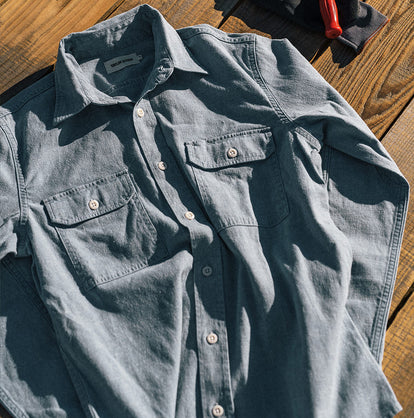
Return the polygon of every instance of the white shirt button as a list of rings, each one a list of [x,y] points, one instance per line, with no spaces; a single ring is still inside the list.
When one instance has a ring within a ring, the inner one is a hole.
[[[138,116],[142,118],[144,115],[144,110],[142,108],[138,108],[137,111],[136,110]]]
[[[194,213],[190,211],[188,211],[185,213],[185,217],[189,220],[193,220],[195,217]]]
[[[91,210],[95,210],[99,208],[99,202],[97,200],[93,199],[91,199],[88,204],[88,205]]]
[[[211,275],[213,271],[212,267],[208,265],[207,265],[202,268],[202,274],[207,277]]]
[[[157,163],[157,165],[160,170],[165,171],[167,168],[167,164],[165,162],[161,161]]]
[[[217,334],[213,333],[210,333],[206,338],[208,343],[211,344],[216,344],[218,342],[218,338]]]
[[[224,413],[224,409],[220,404],[219,406],[218,404],[213,407],[212,412],[213,416],[218,417],[222,416]]]
[[[235,158],[238,154],[238,153],[237,149],[236,149],[232,147],[227,150],[227,156],[230,158]]]

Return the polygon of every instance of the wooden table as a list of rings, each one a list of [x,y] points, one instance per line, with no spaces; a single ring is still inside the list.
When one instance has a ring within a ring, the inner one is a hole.
[[[175,28],[206,22],[227,32],[255,32],[271,38],[288,38],[332,86],[336,88],[365,121],[391,154],[410,184],[414,185],[414,4],[408,0],[368,0],[370,4],[391,20],[380,33],[372,39],[360,55],[355,55],[353,51],[336,41],[329,41],[321,35],[311,33],[255,5],[249,0],[182,0],[170,1],[155,0],[147,2],[159,10]],[[15,94],[21,87],[17,86],[6,92],[11,87],[33,73],[38,72],[20,85],[27,85],[51,70],[56,58],[58,41],[70,32],[81,31],[98,22],[125,11],[141,3],[135,0],[96,0],[92,2],[81,0],[0,0],[0,95],[0,103]],[[383,369],[404,409],[397,418],[414,417],[414,203],[410,198],[410,208],[406,225],[398,273],[387,330]],[[0,417],[10,417],[5,411],[0,410]]]

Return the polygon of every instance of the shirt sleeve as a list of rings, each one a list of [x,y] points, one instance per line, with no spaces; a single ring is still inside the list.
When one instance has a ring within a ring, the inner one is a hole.
[[[2,126],[0,121],[0,260],[4,258],[8,253],[17,253],[18,238],[20,218],[20,211],[18,179],[18,173],[16,159],[16,147],[12,144],[10,136],[6,127]]]
[[[12,131],[3,119],[0,123],[0,377],[0,403],[15,417],[44,416],[60,416],[83,417],[84,413],[58,343],[48,312],[39,295],[36,285],[35,269],[32,268],[32,258],[26,255],[24,250],[25,224],[25,186],[18,156],[17,143]]]
[[[76,391],[63,359],[48,313],[36,290],[33,277],[31,257],[19,258],[8,255],[0,263],[0,393],[0,402],[13,416],[20,417],[60,416],[77,417],[85,417]]]
[[[352,264],[346,308],[377,361],[381,363],[386,325],[396,274],[408,202],[409,187],[395,163],[382,145],[361,118],[333,87],[329,85],[303,56],[286,40],[271,40],[257,35],[255,45],[255,62],[259,80],[272,106],[279,117],[294,126],[306,130],[321,146],[322,165],[325,171],[330,216],[337,228],[341,231],[352,251]]]

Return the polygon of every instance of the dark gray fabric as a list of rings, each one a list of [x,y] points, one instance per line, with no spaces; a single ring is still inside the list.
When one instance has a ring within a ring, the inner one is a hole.
[[[359,8],[359,12],[355,20],[346,25],[343,26],[343,33],[338,39],[352,48],[358,53],[361,52],[364,47],[369,40],[376,35],[379,30],[388,22],[388,18],[369,5],[361,2]]]
[[[357,53],[361,52],[366,43],[388,22],[388,18],[379,12],[371,6],[358,0],[336,0],[338,12],[339,22],[343,31],[342,35],[337,39],[354,49]],[[311,30],[324,33],[324,26],[319,7],[319,2],[314,0],[251,0],[259,5],[291,20]]]

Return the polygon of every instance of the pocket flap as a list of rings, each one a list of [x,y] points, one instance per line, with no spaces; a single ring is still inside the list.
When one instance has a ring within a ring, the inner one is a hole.
[[[275,146],[270,129],[262,130],[249,131],[231,134],[212,140],[200,140],[185,144],[187,152],[187,157],[189,162],[204,169],[211,169],[229,166],[252,161],[264,160],[275,151]]]
[[[63,225],[72,225],[93,218],[124,206],[134,194],[135,190],[128,172],[124,171],[72,188],[54,195],[43,201],[52,222]]]

